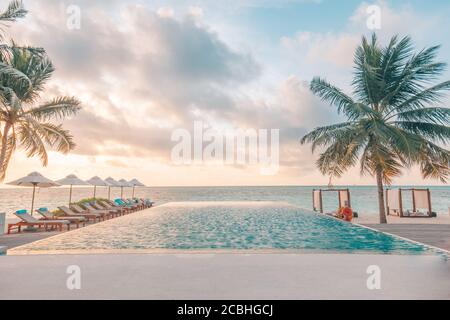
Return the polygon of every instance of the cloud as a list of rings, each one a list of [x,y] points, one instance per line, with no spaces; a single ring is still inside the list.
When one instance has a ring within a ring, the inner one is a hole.
[[[221,2],[198,0],[191,6],[179,0],[147,2],[143,1],[99,1],[77,0],[58,2],[52,0],[26,1],[30,16],[10,29],[12,37],[20,43],[41,46],[47,50],[57,69],[46,90],[45,98],[60,95],[74,95],[83,101],[84,109],[78,116],[66,121],[65,125],[74,134],[78,146],[71,157],[84,159],[97,169],[104,165],[124,173],[127,168],[151,167],[152,176],[164,173],[164,177],[154,178],[163,181],[167,175],[175,179],[186,172],[209,178],[211,173],[208,169],[174,169],[169,158],[172,145],[170,138],[174,128],[192,129],[194,120],[203,120],[213,125],[246,128],[280,129],[281,161],[280,179],[291,181],[301,178],[320,177],[314,165],[316,156],[312,156],[308,146],[299,146],[299,138],[314,127],[341,121],[334,109],[318,99],[310,92],[308,81],[315,75],[324,76],[344,89],[349,89],[353,54],[362,34],[369,34],[365,20],[367,3],[361,3],[347,20],[346,27],[334,31],[318,32],[315,28],[297,30],[282,38],[280,43],[259,42],[252,38],[234,40],[232,35],[226,34],[227,26],[240,32],[239,15],[231,15],[233,20],[214,21],[215,16],[226,10],[287,7],[299,3],[315,3],[325,7],[327,2],[302,0],[253,0]],[[395,10],[387,2],[379,1],[382,11],[382,29],[379,33],[382,40],[395,33],[410,33],[421,44],[443,36],[430,30],[439,30],[437,24],[443,21],[440,14],[425,18],[411,8],[403,6]],[[66,25],[68,4],[78,5],[81,10],[81,30],[69,30]],[[252,178],[251,168],[243,166],[221,172],[224,179],[233,175]],[[258,34],[246,20],[243,35]],[[183,182],[189,183],[188,176]]]
[[[172,8],[166,7],[162,7],[157,10],[157,15],[164,18],[164,17],[169,18],[170,16],[170,18],[174,17],[174,10]]]
[[[101,11],[101,5],[84,2],[80,4],[82,15],[82,29],[70,30],[64,27],[64,10],[58,10],[47,1],[46,5],[30,7],[32,24],[20,24],[11,31],[18,42],[45,47],[58,69],[48,91],[61,95],[75,95],[83,101],[84,111],[77,117],[67,122],[67,126],[74,132],[79,148],[75,151],[85,154],[105,154],[116,155],[121,153],[154,155],[159,152],[166,152],[169,147],[170,132],[169,128],[188,124],[193,120],[193,110],[212,111],[231,108],[242,84],[250,82],[260,76],[260,66],[250,54],[235,50],[222,41],[216,33],[188,17],[177,18],[167,14],[167,10],[152,11],[145,7],[132,5],[125,8],[120,16],[113,18]],[[55,15],[47,17],[43,8],[53,7]],[[196,8],[195,13],[201,12]]]
[[[325,33],[317,33],[306,31],[297,33],[297,34],[294,38],[284,37],[281,40],[282,45],[294,52],[301,52],[301,55],[307,63],[319,64],[323,62],[341,67],[347,67],[351,65],[353,61],[353,54],[360,41],[360,35],[345,32],[338,35],[331,32]]]

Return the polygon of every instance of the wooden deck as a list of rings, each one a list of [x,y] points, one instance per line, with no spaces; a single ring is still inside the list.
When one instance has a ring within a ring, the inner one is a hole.
[[[52,231],[50,232],[39,232],[29,233],[23,232],[19,234],[15,233],[8,235],[0,235],[0,247],[5,247],[8,249],[10,249],[36,241],[50,237],[61,233],[62,232]]]
[[[378,230],[396,235],[446,250],[450,252],[450,225],[426,224],[418,224],[388,224],[384,225],[380,224],[364,224],[365,226],[373,228]]]

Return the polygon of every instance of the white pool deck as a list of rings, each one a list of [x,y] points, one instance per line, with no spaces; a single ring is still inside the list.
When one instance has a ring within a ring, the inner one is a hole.
[[[406,256],[342,254],[109,254],[105,255],[0,256],[0,299],[202,299],[385,299],[450,299],[450,269],[448,261],[438,256]],[[68,277],[67,268],[72,265],[79,266],[81,290],[69,290],[67,286]],[[381,289],[369,290],[367,286],[368,277],[367,268],[373,264],[380,268],[380,279]]]
[[[12,255],[0,256],[0,299],[201,299],[358,299],[450,299],[450,261],[442,255],[408,255],[309,253],[289,253],[275,250],[268,253],[245,252],[235,253],[220,252],[185,253],[132,253],[33,255]],[[81,290],[70,290],[67,286],[68,279],[73,279],[73,275],[66,273],[70,266],[79,266]],[[367,282],[370,275],[367,271],[371,265],[380,269],[380,289],[368,289]]]

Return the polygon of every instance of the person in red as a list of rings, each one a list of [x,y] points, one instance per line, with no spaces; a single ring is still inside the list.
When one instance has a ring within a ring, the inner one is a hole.
[[[351,208],[352,207],[349,207],[348,201],[346,201],[344,202],[344,206],[341,210],[341,215],[342,215],[344,220],[350,222],[352,221],[353,217],[353,212]]]

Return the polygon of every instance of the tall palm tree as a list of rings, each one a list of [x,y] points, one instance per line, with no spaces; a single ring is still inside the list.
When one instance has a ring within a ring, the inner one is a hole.
[[[80,107],[79,101],[72,97],[58,97],[46,102],[38,104],[46,82],[54,72],[54,67],[45,53],[39,52],[22,47],[18,47],[13,44],[10,48],[11,58],[6,62],[4,58],[0,58],[0,64],[6,64],[12,69],[24,76],[27,81],[18,81],[9,73],[0,71],[0,138],[1,142],[0,151],[0,181],[4,180],[7,168],[11,157],[17,146],[21,146],[25,150],[28,157],[39,156],[44,166],[48,164],[47,146],[55,149],[59,152],[67,153],[75,147],[71,134],[59,124],[55,124],[52,119],[61,119],[76,114]]]
[[[415,53],[410,37],[399,38],[394,36],[386,47],[380,47],[375,33],[370,41],[363,36],[362,43],[356,50],[354,60],[353,98],[323,79],[317,77],[313,79],[310,86],[313,93],[325,101],[336,107],[338,112],[347,118],[346,122],[318,128],[302,138],[301,143],[312,143],[313,153],[319,146],[323,151],[316,163],[323,174],[331,174],[339,177],[348,169],[359,162],[361,174],[369,174],[376,177],[379,203],[380,223],[386,223],[383,188],[385,184],[391,184],[393,178],[400,175],[402,168],[409,168],[413,165],[419,165],[424,178],[436,178],[445,183],[450,175],[450,151],[445,148],[450,140],[450,109],[438,106],[442,101],[444,93],[450,89],[450,81],[435,83],[446,67],[445,63],[435,61],[439,46],[434,46]]]

